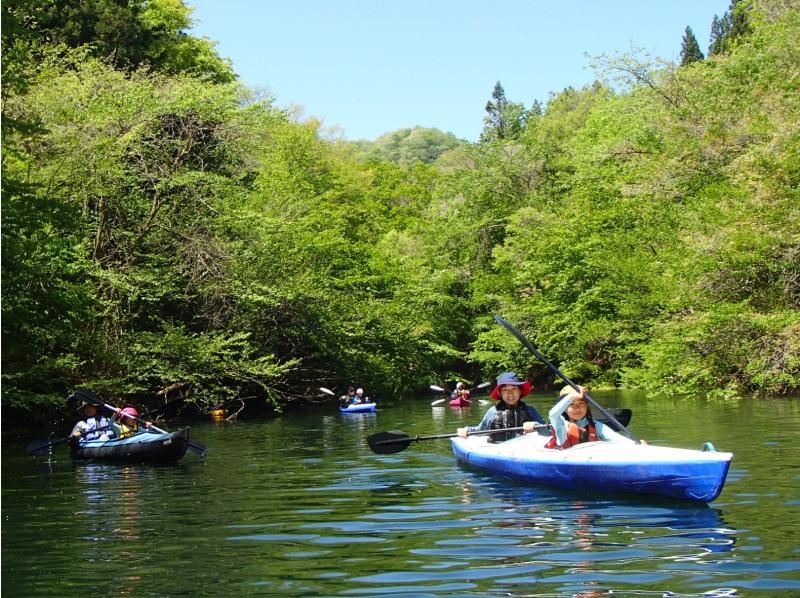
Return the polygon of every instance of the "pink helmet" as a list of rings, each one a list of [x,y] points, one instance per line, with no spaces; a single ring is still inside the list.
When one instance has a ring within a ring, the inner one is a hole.
[[[138,411],[133,407],[126,407],[122,409],[121,408],[120,415],[121,419],[124,415],[128,415],[132,417],[132,418],[136,418],[140,415]]]

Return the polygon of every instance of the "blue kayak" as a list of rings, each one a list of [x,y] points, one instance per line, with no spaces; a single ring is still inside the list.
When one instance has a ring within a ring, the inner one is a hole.
[[[142,431],[124,438],[114,438],[106,440],[80,440],[70,444],[73,459],[118,462],[175,462],[180,460],[186,452],[189,441],[188,429],[184,429],[173,432],[162,433]]]
[[[345,413],[353,413],[374,412],[376,409],[376,403],[372,402],[365,403],[361,403],[351,404],[345,407],[339,407],[340,412]]]
[[[658,496],[709,503],[718,497],[724,485],[732,457],[732,453],[709,450],[700,451],[648,445],[633,445],[599,441],[579,444],[564,450],[543,448],[550,436],[537,434],[526,434],[504,442],[488,443],[486,435],[452,439],[453,451],[460,462],[487,472],[531,484],[552,486],[584,492],[619,492]]]

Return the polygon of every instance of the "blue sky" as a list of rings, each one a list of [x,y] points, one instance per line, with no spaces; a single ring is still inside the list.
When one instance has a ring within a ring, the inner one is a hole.
[[[580,87],[597,79],[588,56],[615,55],[632,51],[676,62],[685,26],[691,26],[703,51],[707,50],[712,16],[725,14],[731,0],[226,0],[187,0],[196,23],[192,33],[216,41],[219,54],[231,60],[242,81],[250,87],[267,91],[280,107],[302,106],[304,117],[316,117],[345,139],[374,139],[386,132],[415,126],[434,127],[470,141],[477,141],[483,125],[484,108],[497,81],[502,82],[508,100],[530,106],[536,99],[544,105],[551,94],[569,86]]]

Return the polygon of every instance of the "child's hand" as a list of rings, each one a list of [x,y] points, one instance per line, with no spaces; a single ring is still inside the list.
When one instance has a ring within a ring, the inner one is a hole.
[[[469,434],[468,428],[464,427],[457,429],[457,433],[459,437],[466,438]]]
[[[523,429],[523,433],[526,434],[533,432],[535,428],[535,423],[531,421],[527,421],[522,424]]]

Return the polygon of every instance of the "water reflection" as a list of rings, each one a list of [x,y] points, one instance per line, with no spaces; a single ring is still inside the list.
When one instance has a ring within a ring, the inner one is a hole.
[[[87,531],[83,545],[82,557],[77,561],[87,563],[121,559],[126,565],[114,572],[117,583],[116,593],[124,595],[136,594],[143,577],[135,572],[136,564],[146,556],[146,542],[142,542],[142,500],[140,495],[146,466],[119,466],[91,463],[76,463],[74,469],[79,491],[78,496],[83,496],[83,508],[74,513],[82,520],[77,523]]]
[[[551,565],[545,573],[506,582],[514,586],[529,582],[557,584],[562,592],[584,596],[606,595],[621,584],[656,583],[669,581],[672,569],[670,563],[681,563],[683,576],[694,568],[694,574],[709,578],[709,566],[719,563],[719,553],[732,551],[736,543],[736,532],[725,525],[721,509],[667,502],[659,504],[627,498],[593,500],[575,499],[556,491],[550,492],[494,483],[487,486],[504,505],[505,519],[485,531],[490,536],[515,537],[520,544],[530,539],[526,562]],[[607,568],[609,562],[624,563],[624,573],[610,573]],[[661,562],[664,566],[653,569],[653,562]]]

